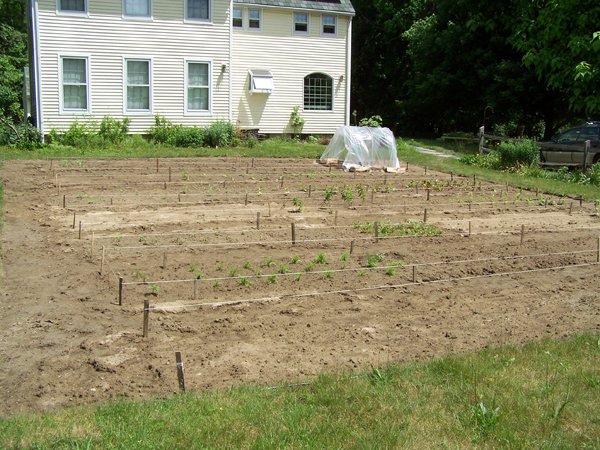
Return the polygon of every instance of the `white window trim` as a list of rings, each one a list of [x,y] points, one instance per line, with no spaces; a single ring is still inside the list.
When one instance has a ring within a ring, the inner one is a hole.
[[[90,56],[86,54],[68,53],[58,53],[59,91],[59,110],[60,114],[77,115],[82,115],[91,114],[92,109],[91,106],[91,85],[90,62]],[[84,59],[86,62],[86,75],[87,87],[86,91],[87,109],[65,109],[64,106],[63,72],[63,65],[62,63],[63,59]]]
[[[59,15],[73,16],[82,17],[89,17],[89,13],[88,0],[84,0],[84,11],[67,11],[69,10],[64,11],[60,9],[61,1],[62,0],[56,0],[56,14]]]
[[[320,32],[321,36],[328,37],[336,37],[338,34],[338,19],[337,15],[333,14],[322,14],[321,17],[321,27]],[[335,21],[335,33],[325,33],[324,30],[324,24],[323,20],[325,16],[329,16],[334,17]]]
[[[269,95],[274,91],[273,75],[270,70],[262,69],[249,69],[248,71],[250,76],[249,79],[249,91],[252,95],[255,94],[260,94]],[[271,89],[254,89],[254,77],[259,78],[271,78]],[[264,72],[262,73],[254,73],[256,72]]]
[[[188,18],[188,0],[184,0],[184,23],[207,24],[212,24],[213,14],[213,0],[208,0],[209,12],[208,10],[209,15],[208,19]]]
[[[189,116],[211,116],[213,107],[213,76],[212,72],[213,68],[213,60],[210,58],[184,58],[184,115]],[[201,63],[208,64],[208,87],[209,91],[208,106],[208,110],[188,110],[188,63]]]
[[[310,24],[311,20],[310,17],[310,13],[307,11],[293,11],[292,16],[292,32],[293,34],[305,36],[310,34]],[[307,16],[307,31],[297,31],[295,28],[296,23],[295,16],[297,14],[306,14]]]
[[[126,20],[147,21],[153,21],[153,0],[148,0],[149,2],[149,16],[145,16],[127,15],[125,11],[126,11],[125,6],[125,0],[122,0],[122,18]]]
[[[312,72],[305,75],[302,79],[302,111],[308,113],[313,113],[322,114],[333,113],[336,111],[335,104],[336,97],[335,92],[335,78],[325,72],[320,72]],[[306,77],[313,74],[320,74],[325,75],[331,78],[332,84],[332,88],[331,99],[332,107],[330,110],[324,109],[305,109],[304,92],[304,82]]]
[[[251,7],[253,8],[247,8],[247,13],[246,30],[252,32],[262,32],[263,30],[263,12],[262,8],[257,8]],[[259,11],[259,28],[251,28],[250,25],[250,11],[253,10]]]
[[[122,60],[123,95],[123,113],[130,115],[152,115],[154,110],[153,105],[154,98],[153,91],[153,57],[137,56],[124,56]],[[149,110],[128,109],[127,100],[127,61],[149,61]]]
[[[238,9],[242,12],[242,16],[241,18],[242,22],[242,26],[239,27],[233,26],[233,13],[232,11],[231,26],[234,31],[235,30],[243,30],[244,28],[245,20],[245,14],[244,12],[245,10],[246,9],[240,6],[234,6],[233,9]]]

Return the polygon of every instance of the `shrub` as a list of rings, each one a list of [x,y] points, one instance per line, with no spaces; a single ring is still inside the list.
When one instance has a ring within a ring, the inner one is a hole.
[[[503,142],[498,146],[498,150],[500,161],[500,166],[503,168],[515,168],[521,165],[528,165],[528,166],[537,164],[539,160],[539,149],[534,141],[526,139],[509,142]]]
[[[179,147],[201,147],[205,145],[205,133],[204,129],[197,127],[186,127],[179,125],[173,127],[173,132],[171,138],[167,143]]]
[[[15,146],[22,149],[31,150],[42,146],[42,137],[39,131],[34,126],[27,122],[16,124],[11,123],[8,119],[2,118],[0,116],[0,145],[6,145]]]
[[[88,124],[80,123],[76,119],[70,126],[68,130],[61,134],[54,129],[51,130],[49,135],[51,143],[57,143],[68,146],[77,147],[87,147],[92,143],[97,144],[98,140],[93,138],[96,136],[94,124]]]
[[[127,136],[129,129],[130,118],[124,116],[123,120],[114,119],[110,115],[106,115],[103,119],[100,125],[98,135],[106,141],[114,144],[122,142]]]
[[[232,124],[227,121],[220,120],[215,122],[214,122],[206,129],[205,140],[205,144],[212,147],[224,147],[230,145],[234,137],[235,133],[235,129]]]
[[[364,127],[381,127],[383,120],[381,116],[377,115],[374,115],[368,118],[362,118],[359,123],[359,126]]]

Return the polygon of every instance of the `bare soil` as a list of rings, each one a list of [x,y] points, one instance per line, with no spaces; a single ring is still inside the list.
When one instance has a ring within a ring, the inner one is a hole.
[[[0,314],[0,415],[5,416],[126,397],[141,398],[170,395],[178,391],[174,352],[182,352],[188,390],[199,391],[250,382],[264,385],[309,380],[322,372],[354,370],[395,362],[428,359],[503,343],[520,344],[530,340],[600,330],[600,308],[597,246],[600,222],[592,205],[429,171],[411,166],[406,174],[345,173],[303,160],[193,159],[120,160],[10,161],[0,169],[5,187]],[[436,226],[442,235],[398,238],[359,232],[354,223],[423,221],[427,209],[427,224]],[[148,338],[142,337],[144,300],[150,303]],[[327,187],[338,191],[331,200],[325,201]],[[352,201],[339,193],[351,189]],[[119,277],[124,283],[119,306]],[[295,224],[295,241],[293,245],[291,223]],[[100,274],[103,247],[106,260]]]

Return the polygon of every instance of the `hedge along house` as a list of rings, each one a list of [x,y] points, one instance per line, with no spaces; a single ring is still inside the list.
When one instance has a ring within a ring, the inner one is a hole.
[[[154,116],[158,114],[178,124],[205,126],[217,120],[226,120],[243,129],[256,129],[265,134],[291,133],[290,116],[294,106],[300,106],[300,113],[305,122],[302,132],[309,134],[332,134],[338,126],[349,123],[350,90],[351,31],[354,9],[347,0],[29,0],[31,59],[30,67],[32,114],[35,125],[46,135],[51,129],[66,130],[74,120],[100,122],[106,114],[114,118],[129,117],[131,133],[145,133],[154,123]]]

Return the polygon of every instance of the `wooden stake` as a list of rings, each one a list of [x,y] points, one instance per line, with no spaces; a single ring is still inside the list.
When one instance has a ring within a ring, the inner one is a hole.
[[[111,197],[110,200],[110,204],[112,207],[113,203],[113,197]]]
[[[520,241],[520,245],[523,245],[524,241],[525,227],[523,224],[521,227]]]
[[[76,221],[76,213],[77,212],[73,211],[73,219],[72,228],[75,229]]]
[[[349,254],[352,255],[354,250],[354,248],[355,240],[351,240],[350,245],[350,249]]]
[[[284,178],[285,177],[281,176],[280,184],[280,188],[283,188],[284,184]]]
[[[379,228],[379,222],[375,222],[374,225],[374,239],[376,243],[378,242]]]
[[[173,181],[172,180],[172,170],[170,166],[169,168],[169,182]]]
[[[63,208],[66,208],[66,195],[63,195]]]
[[[81,240],[82,232],[82,221],[79,221],[79,240]]]
[[[193,283],[193,299],[196,300],[197,300],[197,285],[198,279],[196,278],[194,278]]]
[[[268,214],[270,218],[271,216],[271,204],[269,200],[268,205]]]
[[[245,196],[245,206],[249,205],[248,204],[248,193],[246,193]]]
[[[160,172],[159,171],[159,160],[160,159],[156,158],[156,173]]]
[[[414,264],[412,267],[412,282],[415,283],[416,283],[416,267]]]
[[[428,201],[430,201],[430,190],[431,189],[427,188],[427,192],[426,199]]]
[[[164,190],[168,189],[167,188],[167,184],[168,183],[164,182]]]
[[[105,259],[105,246],[102,246],[101,259],[100,269],[100,273],[102,276],[104,267]]]
[[[428,168],[429,167],[425,166],[424,174],[427,175],[428,171]]]
[[[427,223],[427,214],[428,212],[426,207],[424,210],[423,222],[426,223]]]
[[[149,300],[145,298],[144,302],[143,321],[143,336],[144,338],[148,337],[149,327],[149,315],[150,309]]]
[[[296,243],[296,228],[295,223],[291,223],[291,231],[292,245],[295,245]]]
[[[468,223],[468,235],[470,238],[472,231],[472,223],[470,220]]]
[[[312,185],[309,185],[308,190],[308,198],[311,198],[312,189]]]
[[[254,168],[254,158],[252,158],[251,163],[251,168]]]
[[[119,289],[118,296],[119,306],[123,305],[122,304],[123,293],[124,283],[124,279],[121,277],[119,277]]]
[[[573,206],[573,202],[571,202],[569,208],[569,215],[572,215]]]
[[[581,207],[583,203],[583,198],[580,194],[579,199],[579,206]]]
[[[176,363],[177,373],[179,388],[181,392],[185,392],[185,385],[184,372],[182,359],[180,351],[175,353],[176,359]]]
[[[165,269],[167,268],[167,252],[164,252],[163,255],[163,259],[162,268]]]
[[[600,263],[600,237],[598,237],[597,242],[596,260],[597,263]]]
[[[476,186],[476,175],[473,175],[473,186]]]
[[[257,212],[256,217],[256,229],[259,230],[260,228],[260,212]]]
[[[178,194],[178,201],[180,204],[181,200],[181,194]]]
[[[407,161],[406,166],[406,172],[410,171],[409,170],[409,165]]]

